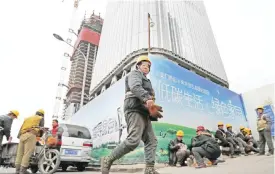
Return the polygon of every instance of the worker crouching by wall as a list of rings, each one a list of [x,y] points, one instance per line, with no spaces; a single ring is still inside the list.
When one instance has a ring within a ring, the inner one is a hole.
[[[212,136],[212,135],[207,132],[205,132],[205,128],[202,126],[198,126],[197,129],[197,136],[193,138],[192,143],[192,154],[193,154],[197,164],[196,168],[205,168],[206,166],[206,164],[204,162],[203,157],[205,157],[209,159],[211,161],[212,165],[217,165],[218,161],[217,160],[220,156],[221,155],[221,151],[219,145],[216,141]]]
[[[190,153],[190,152],[187,148],[187,146],[183,141],[184,132],[180,130],[176,133],[177,138],[174,140],[172,140],[170,141],[168,149],[169,149],[169,165],[174,166],[178,163],[181,165],[179,166],[186,166],[185,162],[188,157],[189,157]]]

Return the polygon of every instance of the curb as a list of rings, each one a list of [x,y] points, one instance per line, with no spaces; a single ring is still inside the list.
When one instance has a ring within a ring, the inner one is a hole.
[[[144,170],[144,167],[131,167],[130,169],[129,165],[125,165],[125,167],[121,166],[115,166],[114,164],[113,168],[111,168],[110,172],[114,172],[129,173],[135,173],[140,172]],[[88,167],[87,166],[86,171],[95,171],[99,172],[101,169],[98,167]],[[155,168],[158,169],[163,168],[166,166],[164,165],[156,165]]]

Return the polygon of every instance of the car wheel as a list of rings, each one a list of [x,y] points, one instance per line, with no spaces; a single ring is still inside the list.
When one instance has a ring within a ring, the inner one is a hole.
[[[67,165],[62,165],[62,171],[65,172],[66,172],[66,171],[68,167]]]
[[[80,164],[81,165],[77,165],[77,170],[80,171],[84,171],[85,170],[85,166]]]
[[[45,154],[39,159],[38,166],[40,172],[43,173],[52,174],[56,172],[60,165],[61,160],[60,157],[59,151],[55,149],[48,149],[50,150],[46,150]]]

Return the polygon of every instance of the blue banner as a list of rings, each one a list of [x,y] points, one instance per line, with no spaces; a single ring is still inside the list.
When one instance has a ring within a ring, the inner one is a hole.
[[[155,90],[157,103],[163,106],[165,113],[165,118],[161,121],[175,123],[194,128],[201,125],[213,130],[217,130],[217,122],[221,121],[225,124],[229,123],[233,125],[233,129],[238,130],[240,125],[244,126],[248,126],[248,125],[244,109],[240,95],[208,80],[180,66],[174,62],[169,60],[165,56],[159,55],[151,55],[150,58],[152,65],[150,74],[150,78],[153,83],[153,87]]]
[[[202,125],[206,128],[213,131],[217,130],[217,123],[221,121],[225,124],[229,123],[233,125],[233,129],[238,130],[240,125],[247,126],[247,123],[240,95],[239,95],[228,89],[214,83],[188,70],[169,60],[165,56],[159,55],[151,55],[150,59],[152,63],[151,70],[148,76],[152,83],[156,96],[156,103],[162,106],[164,111],[164,118],[156,122],[152,122],[153,128],[158,141],[156,162],[161,163],[168,161],[168,153],[167,148],[170,141],[174,139],[178,130],[184,131],[184,142],[190,145],[191,140],[196,134],[196,127]],[[98,163],[100,158],[109,154],[113,148],[127,137],[127,127],[123,110],[123,104],[125,92],[125,78],[122,78],[113,85],[82,108],[72,117],[72,122],[89,127],[92,133],[93,147],[91,155],[94,160],[93,162]],[[143,144],[122,158],[119,162],[125,164],[139,163],[144,162]]]

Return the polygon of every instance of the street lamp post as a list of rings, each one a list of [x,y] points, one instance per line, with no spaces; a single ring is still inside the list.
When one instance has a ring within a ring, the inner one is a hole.
[[[150,13],[148,13],[148,56],[150,53],[150,48],[151,50],[150,41],[150,21],[151,17],[150,19]]]
[[[65,41],[62,37],[57,34],[54,33],[53,36],[58,40],[64,42],[68,45],[80,52],[84,58],[85,65],[83,78],[82,87],[81,100],[80,107],[82,107],[84,102],[85,85],[86,79],[86,74],[88,62],[88,59],[86,55],[78,48],[76,48],[68,42]],[[88,50],[89,50],[89,46],[91,45],[88,45]],[[89,53],[89,51],[87,52]]]

